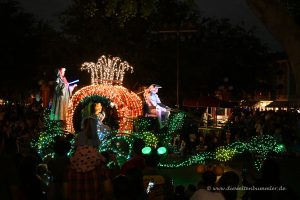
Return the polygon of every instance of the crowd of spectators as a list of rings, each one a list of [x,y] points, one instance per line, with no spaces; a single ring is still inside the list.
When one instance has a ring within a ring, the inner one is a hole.
[[[67,155],[70,145],[68,138],[56,138],[54,148],[56,157],[44,163],[35,150],[30,148],[30,140],[38,135],[43,127],[43,109],[38,103],[24,106],[14,105],[2,106],[0,112],[0,187],[0,199],[39,199],[43,200],[60,199],[130,199],[134,200],[151,199],[200,199],[211,195],[211,199],[240,199],[236,191],[208,191],[207,187],[212,186],[235,187],[239,184],[243,184],[241,177],[233,172],[223,174],[218,181],[212,171],[206,172],[197,186],[191,184],[186,187],[182,185],[174,185],[172,178],[160,172],[158,166],[160,158],[156,153],[144,156],[140,153],[145,144],[141,139],[135,142],[131,158],[120,167],[112,152],[102,152],[101,162],[91,168],[78,172]],[[268,134],[272,135],[280,142],[286,144],[289,150],[296,152],[300,128],[300,115],[296,112],[279,111],[281,112],[240,110],[233,113],[227,125],[222,131],[212,134],[202,134],[196,125],[190,124],[183,129],[179,136],[174,138],[174,144],[183,149],[183,154],[193,154],[203,151],[214,151],[218,146],[230,143],[238,140],[247,141],[253,136]],[[253,184],[260,186],[270,184],[276,186],[280,184],[277,179],[270,183],[264,177]],[[259,199],[262,194],[254,193],[243,195],[243,199]],[[106,166],[111,161],[115,162],[113,169]],[[278,191],[272,194],[272,199],[276,199]],[[284,193],[284,195],[294,195],[291,193]],[[270,170],[265,170],[266,176]],[[295,195],[290,197],[295,199]]]
[[[221,128],[217,128],[209,127],[205,129],[199,128],[198,124],[192,123],[187,123],[183,128],[179,134],[174,137],[173,145],[184,155],[196,154],[205,151],[215,151],[218,146],[229,144],[236,141],[248,142],[252,138],[255,136],[270,135],[274,137],[278,143],[284,144],[287,150],[287,153],[291,155],[300,155],[300,114],[296,111],[287,111],[283,110],[279,111],[263,111],[247,109],[235,109],[224,126]]]
[[[245,109],[238,112],[234,112],[229,121],[229,129],[232,134],[231,139],[237,138],[244,141],[256,135],[262,135],[266,134],[274,136],[278,142],[286,144],[288,146],[294,143],[299,138],[300,134],[300,114],[296,111],[287,111],[283,110],[277,111],[269,110],[271,111],[257,111],[259,110],[250,111]]]
[[[37,103],[26,105],[14,104],[4,105],[0,106],[0,143],[12,143],[15,147],[15,151],[24,153],[28,148],[30,140],[39,134],[43,127],[43,109],[41,105]]]

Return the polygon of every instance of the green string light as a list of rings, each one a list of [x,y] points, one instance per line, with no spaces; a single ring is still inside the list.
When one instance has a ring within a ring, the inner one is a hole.
[[[44,120],[44,126],[43,130],[39,133],[39,137],[33,139],[30,144],[32,148],[37,149],[37,153],[40,155],[43,160],[49,157],[54,157],[53,147],[54,139],[56,136],[65,136],[65,134],[62,129],[61,130],[62,125],[60,121],[52,120],[50,120],[50,116],[51,110],[49,109],[45,109],[43,114]]]
[[[222,146],[217,148],[215,157],[216,159],[217,160],[221,162],[225,162],[231,160],[236,154],[236,150],[232,148],[228,147],[227,147]]]
[[[146,145],[146,146],[150,146],[155,148],[157,145],[157,144],[159,141],[158,137],[154,135],[154,133],[147,131],[149,132],[143,132],[142,134],[136,133],[138,134],[134,134],[135,137],[143,139]]]

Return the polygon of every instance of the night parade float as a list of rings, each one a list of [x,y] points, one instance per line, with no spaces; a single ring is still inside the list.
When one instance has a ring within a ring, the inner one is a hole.
[[[62,136],[70,138],[72,145],[74,142],[74,136],[81,131],[82,120],[89,115],[88,105],[92,103],[101,103],[105,109],[109,127],[98,149],[101,152],[108,151],[114,153],[120,165],[121,165],[131,157],[132,144],[135,139],[140,138],[145,141],[146,147],[142,150],[145,154],[150,153],[153,149],[160,154],[161,158],[159,166],[165,168],[169,168],[186,167],[191,165],[195,165],[197,171],[209,162],[217,163],[218,165],[226,163],[238,155],[248,152],[255,156],[254,164],[257,169],[260,169],[262,163],[270,153],[280,153],[284,151],[284,146],[277,143],[273,137],[268,135],[252,137],[249,141],[245,142],[237,141],[224,146],[220,146],[213,152],[204,151],[191,155],[186,156],[181,156],[180,145],[174,146],[174,138],[180,136],[182,126],[185,123],[186,113],[180,110],[172,111],[164,127],[156,128],[152,128],[157,117],[145,117],[143,114],[143,101],[140,96],[122,85],[126,70],[133,73],[133,68],[127,61],[123,61],[117,57],[106,56],[102,55],[96,62],[86,62],[82,64],[81,70],[86,71],[91,74],[91,84],[83,87],[76,91],[71,98],[66,113],[66,120],[64,129],[59,121],[50,120],[50,110],[45,110],[44,115],[44,130],[40,132],[38,137],[31,142],[31,146],[36,149],[41,158],[44,160],[54,156],[52,145],[56,136]],[[73,156],[74,151],[74,147],[69,151],[69,156]]]

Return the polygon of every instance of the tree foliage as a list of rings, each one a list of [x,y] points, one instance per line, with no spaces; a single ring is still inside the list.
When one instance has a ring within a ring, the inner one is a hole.
[[[12,0],[8,1],[0,1],[0,20],[3,28],[0,33],[0,51],[1,65],[0,72],[2,76],[0,80],[2,93],[7,93],[7,96],[12,96],[14,91],[19,96],[26,91],[38,88],[37,82],[42,78],[44,71],[54,71],[52,66],[67,60],[66,51],[62,53],[62,49],[59,45],[63,46],[62,38],[58,32],[45,22],[37,20],[32,14],[24,11],[18,2]]]
[[[255,28],[245,29],[243,25],[231,25],[227,19],[221,20],[201,17],[192,1],[174,1],[170,0],[162,1],[151,1],[155,7],[151,7],[150,12],[143,13],[139,6],[144,1],[90,1],[76,0],[73,4],[62,16],[63,28],[63,33],[73,42],[76,47],[73,51],[76,56],[75,61],[79,64],[85,61],[95,61],[101,54],[110,54],[126,60],[135,67],[135,73],[127,82],[132,88],[140,84],[147,85],[155,82],[164,86],[164,92],[168,98],[175,97],[176,89],[176,67],[179,63],[180,75],[180,84],[182,95],[189,96],[211,93],[225,77],[229,77],[232,82],[236,95],[239,96],[244,92],[254,91],[261,79],[267,79],[268,70],[266,57],[268,49],[255,35]]]
[[[184,0],[178,1],[168,0],[73,0],[72,4],[61,16],[62,27],[60,31],[55,30],[46,23],[37,21],[30,15],[25,14],[16,3],[5,3],[6,8],[1,13],[1,19],[8,28],[1,33],[1,52],[6,66],[20,66],[37,70],[36,77],[42,75],[50,77],[55,68],[63,65],[68,67],[68,77],[77,73],[76,78],[81,77],[80,84],[88,84],[87,75],[79,71],[81,64],[86,61],[94,62],[102,55],[108,55],[119,56],[122,60],[126,60],[134,67],[135,71],[133,75],[127,75],[124,85],[136,91],[140,85],[149,85],[156,82],[164,87],[161,95],[163,99],[169,99],[171,104],[176,100],[176,69],[179,65],[180,95],[189,96],[206,95],[213,92],[224,78],[228,77],[235,90],[235,95],[239,96],[243,93],[255,90],[261,79],[268,79],[268,70],[266,57],[268,49],[255,35],[255,29],[245,29],[243,25],[231,25],[227,19],[220,20],[201,17],[194,0]]]
[[[280,0],[281,4],[286,8],[289,14],[293,17],[294,17],[294,18],[299,25],[300,23],[300,1],[298,0]]]
[[[24,73],[29,66],[33,64],[31,59],[35,53],[34,48],[29,49],[28,47],[32,47],[35,45],[34,30],[34,19],[32,15],[24,12],[15,1],[2,1],[0,4],[0,18],[1,24],[3,28],[0,32],[0,47],[1,69],[1,74],[13,74],[18,79],[22,78],[20,74]],[[5,76],[1,78],[1,84],[11,84],[11,76]],[[20,71],[18,73],[14,73],[16,69]]]

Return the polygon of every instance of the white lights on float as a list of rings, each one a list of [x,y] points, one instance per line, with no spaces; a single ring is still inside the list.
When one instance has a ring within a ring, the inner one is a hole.
[[[133,119],[141,115],[142,113],[142,102],[138,95],[133,92],[128,91],[128,89],[122,86],[124,76],[126,71],[130,70],[131,74],[133,71],[133,67],[129,65],[126,61],[122,62],[120,58],[116,57],[112,57],[101,56],[96,63],[90,62],[86,62],[82,64],[81,70],[87,70],[91,75],[91,85],[83,87],[74,94],[71,99],[68,107],[67,116],[67,132],[74,132],[73,122],[74,113],[75,109],[84,98],[94,95],[104,96],[111,101],[110,106],[117,109],[118,116],[120,120],[119,128],[118,132],[130,132],[133,127]]]
[[[103,55],[98,59],[97,63],[90,62],[86,62],[82,64],[81,70],[87,70],[90,74],[91,72],[91,84],[114,84],[116,83],[122,85],[124,76],[125,75],[125,71],[131,70],[131,73],[133,73],[133,67],[128,64],[128,62],[124,61],[122,62],[120,58],[118,57],[107,57]]]

